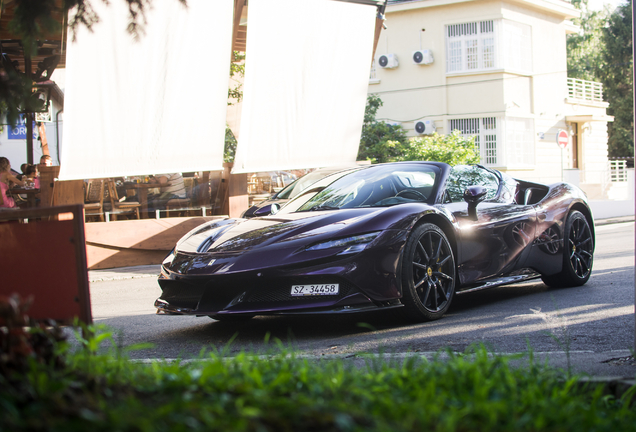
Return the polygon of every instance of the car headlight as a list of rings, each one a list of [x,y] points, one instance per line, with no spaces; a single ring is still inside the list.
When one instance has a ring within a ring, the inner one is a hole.
[[[307,248],[306,251],[313,251],[336,248],[346,247],[346,249],[337,254],[341,255],[362,252],[380,233],[380,231],[370,233],[354,236],[321,242]]]

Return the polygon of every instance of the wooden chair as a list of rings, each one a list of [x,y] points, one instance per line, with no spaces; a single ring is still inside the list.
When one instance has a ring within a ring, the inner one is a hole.
[[[183,213],[187,214],[190,209],[192,202],[192,191],[194,184],[194,178],[184,178],[184,185],[186,189],[186,198],[174,198],[170,200],[166,204],[166,211],[167,215],[170,211],[178,211],[180,215]]]
[[[111,205],[111,209],[108,213],[109,219],[111,216],[113,221],[116,221],[119,215],[134,215],[138,219],[140,219],[140,213],[139,209],[141,206],[141,204],[136,202],[120,202],[118,195],[117,190],[114,179],[108,179],[107,182],[108,186],[109,198]]]
[[[104,195],[104,179],[93,179],[88,181],[88,184],[86,189],[85,202],[84,206],[86,218],[94,216],[97,216],[102,223],[104,220],[104,211],[103,207]]]

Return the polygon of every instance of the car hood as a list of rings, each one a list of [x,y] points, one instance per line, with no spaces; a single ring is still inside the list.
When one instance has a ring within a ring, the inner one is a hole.
[[[163,264],[166,271],[182,274],[200,275],[242,272],[315,260],[329,259],[339,253],[338,249],[307,250],[310,246],[326,241],[372,233],[380,233],[375,241],[382,241],[383,235],[392,237],[409,228],[419,216],[429,211],[435,211],[434,207],[424,204],[411,204],[385,208],[372,208],[309,212],[301,212],[248,219],[229,219],[211,222],[195,229],[181,239],[175,248],[175,253],[168,256]]]
[[[391,207],[344,209],[332,211],[300,212],[247,219],[228,219],[218,222],[211,222],[203,225],[190,232],[179,241],[176,247],[177,251],[188,253],[241,253],[255,249],[291,243],[298,245],[329,239],[389,229],[407,229],[414,217],[428,211],[438,212],[434,207],[424,204],[408,204]]]
[[[193,231],[180,240],[176,247],[179,252],[194,253],[227,252],[244,252],[259,246],[263,247],[283,242],[307,241],[313,238],[336,236],[340,232],[371,218],[384,209],[358,210],[338,211],[306,212],[289,214],[282,217],[271,216],[247,219],[230,219],[220,222],[212,222]]]

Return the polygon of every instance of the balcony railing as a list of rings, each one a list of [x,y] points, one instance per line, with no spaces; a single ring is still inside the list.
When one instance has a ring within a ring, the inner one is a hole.
[[[569,99],[574,99],[591,102],[603,102],[603,87],[602,83],[571,78],[567,78],[568,96]]]

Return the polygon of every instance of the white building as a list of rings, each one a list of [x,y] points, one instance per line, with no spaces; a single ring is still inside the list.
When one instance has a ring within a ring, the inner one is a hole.
[[[606,115],[607,103],[602,101],[602,84],[567,78],[566,35],[578,30],[570,20],[580,14],[567,0],[407,0],[389,2],[386,11],[386,29],[381,34],[370,79],[369,93],[377,94],[384,102],[378,113],[377,119],[401,124],[411,137],[433,132],[449,133],[456,128],[466,135],[475,135],[483,164],[524,179],[550,183],[563,179],[580,185],[591,198],[603,196],[609,185],[607,150],[607,122],[613,119]],[[563,152],[555,141],[559,130],[569,131],[569,143]]]

